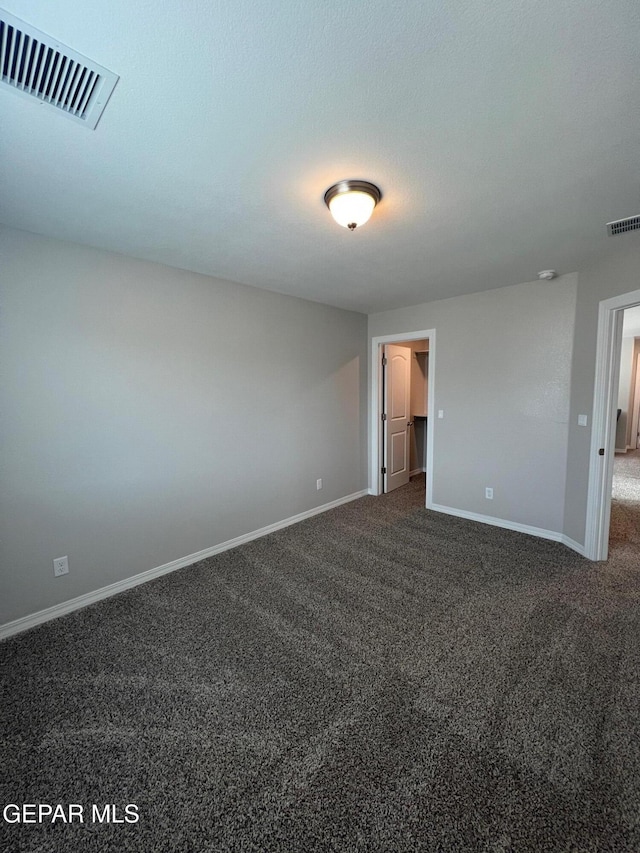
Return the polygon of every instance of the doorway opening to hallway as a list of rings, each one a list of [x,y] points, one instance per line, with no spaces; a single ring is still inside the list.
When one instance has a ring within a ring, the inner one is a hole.
[[[413,479],[424,484],[424,503],[428,508],[432,503],[433,481],[433,426],[430,415],[433,409],[435,369],[435,330],[376,337],[372,341],[371,395],[370,493],[376,495],[387,493],[406,485]]]
[[[612,517],[612,494],[614,487],[614,467],[616,446],[621,442],[619,449],[624,452],[633,448],[633,422],[635,401],[630,406],[622,419],[624,405],[620,405],[620,400],[627,400],[632,396],[621,387],[620,378],[625,374],[622,354],[625,349],[624,322],[625,314],[640,305],[640,290],[601,301],[599,305],[598,322],[598,334],[589,469],[589,477],[584,555],[593,560],[606,560],[609,552],[610,528],[612,520],[617,525],[617,519]],[[635,354],[635,345],[630,351]]]
[[[639,438],[640,386],[640,305],[623,309],[622,335],[618,387],[615,439],[615,455],[613,465],[613,481],[609,535],[609,553],[630,546],[640,547],[640,442]]]

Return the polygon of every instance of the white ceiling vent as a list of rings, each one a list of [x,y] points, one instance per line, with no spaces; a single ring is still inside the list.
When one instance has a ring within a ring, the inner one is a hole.
[[[638,215],[614,221],[607,223],[607,231],[610,236],[640,229],[640,215]]]
[[[119,77],[113,73],[3,10],[0,10],[0,66],[2,87],[56,108],[70,118],[94,130]]]

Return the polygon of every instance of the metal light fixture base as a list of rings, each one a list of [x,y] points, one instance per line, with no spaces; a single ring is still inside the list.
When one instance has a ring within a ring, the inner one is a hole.
[[[381,191],[377,186],[370,182],[362,180],[343,180],[331,186],[325,193],[324,198],[325,203],[330,210],[330,202],[338,195],[350,192],[360,192],[365,193],[372,197],[374,201],[374,208],[378,204],[382,197]],[[358,223],[352,222],[345,226],[351,231],[355,230]]]

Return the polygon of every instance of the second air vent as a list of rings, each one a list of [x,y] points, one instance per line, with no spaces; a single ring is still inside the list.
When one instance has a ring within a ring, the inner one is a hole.
[[[2,87],[56,108],[70,118],[94,130],[119,77],[115,74],[7,12],[0,10],[0,82]]]
[[[611,236],[631,231],[640,229],[640,215],[638,215],[607,223],[607,230],[609,235]]]

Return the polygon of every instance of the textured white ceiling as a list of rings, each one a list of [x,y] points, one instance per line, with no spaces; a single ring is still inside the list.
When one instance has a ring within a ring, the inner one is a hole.
[[[636,0],[245,0],[83,0],[4,0],[7,10],[119,74],[121,78],[96,132],[84,129],[50,109],[0,90],[0,221],[9,225],[356,310],[375,311],[534,279],[539,269],[578,270],[613,240],[606,235],[605,222],[640,212],[638,75],[640,61],[640,3]],[[324,190],[337,180],[352,177],[371,180],[381,187],[384,198],[369,224],[352,234],[334,223],[322,201]]]

